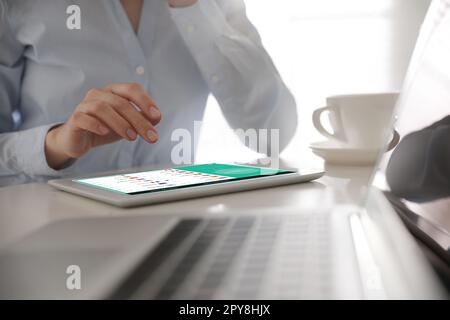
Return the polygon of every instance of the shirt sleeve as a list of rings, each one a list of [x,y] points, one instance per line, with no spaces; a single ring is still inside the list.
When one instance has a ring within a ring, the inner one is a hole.
[[[270,57],[263,47],[260,37],[257,31],[247,18],[244,4],[242,0],[199,0],[196,4],[185,8],[172,8],[171,13],[182,37],[197,63],[207,84],[220,105],[225,117],[233,129],[279,129],[279,149],[282,150],[288,143],[294,134],[297,126],[297,113],[295,100],[289,90],[283,82]],[[270,141],[266,141],[270,150]]]
[[[22,45],[17,41],[13,35],[12,29],[7,18],[0,19],[0,185],[4,184],[14,176],[16,181],[21,181],[38,180],[38,178],[46,176],[51,177],[59,176],[65,172],[57,171],[49,167],[46,160],[44,147],[46,134],[55,124],[51,124],[21,131],[16,130],[17,124],[13,118],[13,112],[20,112],[20,90],[22,74],[24,69],[23,53],[24,49]]]

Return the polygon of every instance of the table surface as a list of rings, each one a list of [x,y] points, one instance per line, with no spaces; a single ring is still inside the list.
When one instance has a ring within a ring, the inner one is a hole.
[[[48,223],[64,219],[142,215],[183,217],[251,213],[267,214],[278,213],[313,213],[322,210],[335,209],[336,214],[348,210],[339,210],[338,205],[360,205],[367,194],[366,188],[372,178],[373,166],[350,167],[325,165],[326,174],[316,181],[291,185],[173,202],[127,209],[116,207],[54,189],[45,183],[33,183],[0,188],[0,249],[8,246]],[[433,273],[421,254],[412,245],[412,238],[406,231],[396,215],[385,215],[391,210],[385,210],[384,214],[378,215],[377,222],[365,224],[370,232],[371,244],[376,251],[378,266],[389,286],[389,296],[400,298],[439,298],[445,296]],[[284,161],[283,166],[296,167],[312,166],[302,159],[302,166],[292,161]],[[407,269],[403,269],[403,265],[409,265]],[[396,252],[403,252],[397,256]],[[368,209],[373,204],[368,204]],[[382,229],[378,229],[385,223]],[[391,237],[395,234],[395,240]]]
[[[71,218],[121,216],[128,215],[188,215],[230,213],[237,214],[245,212],[263,210],[274,210],[274,212],[316,210],[319,203],[323,207],[344,203],[357,204],[361,198],[361,192],[370,179],[373,167],[359,167],[327,166],[325,175],[321,178],[312,182],[243,192],[231,194],[213,196],[128,209],[124,209],[105,204],[54,189],[45,183],[35,183],[11,186],[0,188],[0,247],[5,246],[21,238],[40,227],[57,220]],[[298,163],[284,161],[285,165],[292,167],[299,167]]]

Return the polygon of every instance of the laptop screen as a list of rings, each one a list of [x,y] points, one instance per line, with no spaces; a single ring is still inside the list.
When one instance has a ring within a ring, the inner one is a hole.
[[[402,137],[394,151],[383,154],[375,177],[374,184],[385,191],[392,202],[396,203],[395,207],[401,208],[408,213],[407,219],[443,249],[450,254],[450,0],[439,0],[432,3],[422,28],[397,107],[395,127]]]

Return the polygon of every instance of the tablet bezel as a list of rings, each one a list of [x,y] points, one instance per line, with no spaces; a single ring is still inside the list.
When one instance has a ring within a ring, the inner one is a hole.
[[[136,194],[125,194],[98,188],[84,184],[79,183],[73,180],[83,179],[87,177],[79,177],[64,179],[51,180],[47,183],[57,189],[116,206],[123,207],[129,207],[153,204],[208,196],[264,188],[311,181],[320,178],[325,172],[320,169],[296,169],[288,168],[284,170],[294,171],[295,172],[276,175],[250,178],[243,180],[233,180],[225,181],[215,184],[211,184],[181,188],[172,190],[163,190],[155,192]],[[142,171],[128,172],[130,173],[143,172]],[[129,174],[121,172],[117,174]],[[103,176],[109,176],[110,174]]]

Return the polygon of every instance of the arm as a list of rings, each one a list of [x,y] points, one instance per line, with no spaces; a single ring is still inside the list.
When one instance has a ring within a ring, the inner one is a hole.
[[[51,124],[20,131],[14,131],[18,126],[14,125],[12,118],[13,110],[18,109],[20,105],[20,88],[24,70],[23,47],[15,38],[11,25],[6,19],[0,19],[0,134],[0,184],[7,184],[8,180],[21,181],[37,180],[43,178],[61,176],[69,171],[68,166],[76,159],[81,157],[95,147],[125,139],[131,142],[140,136],[149,143],[155,143],[159,137],[154,126],[161,120],[161,113],[150,96],[140,85],[131,83],[121,84],[113,84],[103,88],[89,90],[84,99],[74,109],[68,120],[62,124]]]
[[[232,128],[280,129],[280,150],[285,147],[295,132],[297,124],[297,116],[295,100],[283,82],[270,57],[264,49],[259,36],[256,30],[246,17],[244,4],[242,0],[200,0],[188,8],[177,8],[171,9],[173,18],[185,42],[197,63],[211,91],[218,101],[227,120]]]
[[[404,137],[393,153],[389,162],[387,170],[387,179],[393,193],[403,198],[414,201],[429,201],[450,196],[450,116],[447,117],[422,130],[414,132]]]
[[[15,110],[19,111],[21,79],[24,68],[24,62],[22,56],[24,48],[14,37],[6,14],[3,14],[0,20],[0,130],[0,185],[4,184],[13,177],[17,180],[25,181],[31,178],[36,178],[39,176],[55,176],[60,174],[48,166],[45,158],[44,143],[47,132],[54,124],[38,127],[32,129],[21,131],[15,131],[15,126],[12,115]]]

